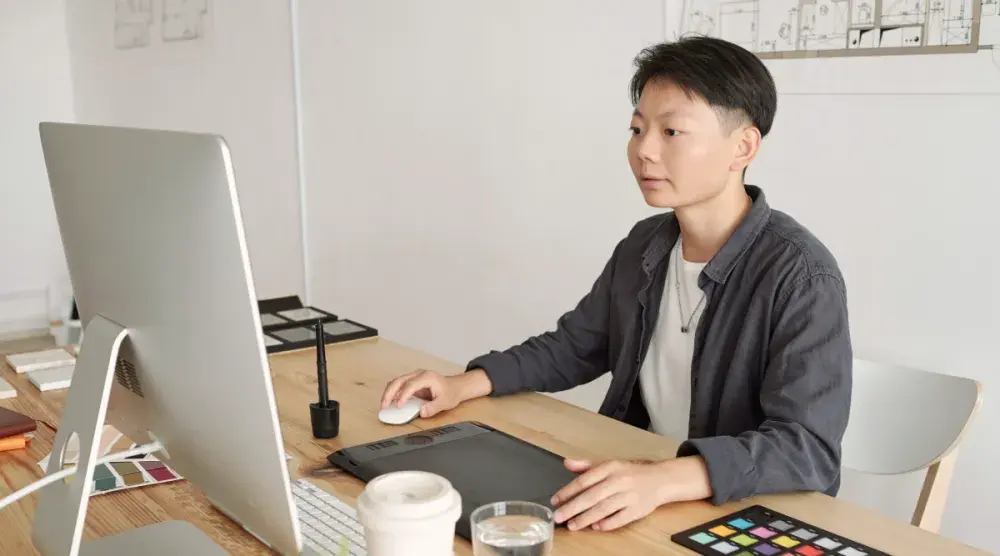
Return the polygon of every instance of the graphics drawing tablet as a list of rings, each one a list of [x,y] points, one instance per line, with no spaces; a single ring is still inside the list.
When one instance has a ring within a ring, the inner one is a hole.
[[[550,498],[577,475],[566,469],[562,457],[539,447],[478,422],[462,422],[430,430],[419,431],[362,445],[342,449],[327,456],[330,462],[365,482],[392,471],[417,470],[438,474],[449,480],[462,497],[462,513],[456,526],[456,534],[471,541],[470,516],[472,511],[482,505],[499,501],[520,500],[538,503],[551,509]]]

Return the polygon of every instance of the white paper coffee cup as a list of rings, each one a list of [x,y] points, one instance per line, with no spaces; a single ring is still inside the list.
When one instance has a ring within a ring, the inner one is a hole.
[[[382,475],[369,482],[357,502],[358,518],[365,530],[366,551],[369,556],[452,556],[456,523],[461,514],[461,497],[448,480],[436,474],[419,471],[401,471]]]

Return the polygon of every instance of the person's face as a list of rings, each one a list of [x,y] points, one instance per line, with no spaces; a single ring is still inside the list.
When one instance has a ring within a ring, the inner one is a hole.
[[[699,97],[689,95],[672,83],[663,81],[650,82],[644,87],[631,122],[631,134],[627,150],[629,163],[647,204],[654,207],[675,209],[700,203],[715,197],[734,180],[741,183],[742,172],[756,152],[760,137],[756,128],[746,123],[734,125]]]

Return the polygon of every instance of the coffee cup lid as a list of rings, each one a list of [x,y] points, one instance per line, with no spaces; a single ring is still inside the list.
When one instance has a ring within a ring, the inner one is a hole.
[[[363,513],[383,518],[407,520],[412,519],[425,519],[452,512],[457,509],[460,513],[460,496],[447,479],[436,474],[422,471],[401,471],[383,474],[369,482],[358,501],[358,509]]]

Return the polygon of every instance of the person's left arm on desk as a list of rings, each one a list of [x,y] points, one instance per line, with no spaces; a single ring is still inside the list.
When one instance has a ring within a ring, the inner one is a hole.
[[[567,521],[571,531],[588,526],[607,531],[637,520],[665,503],[708,498],[716,504],[766,493],[825,490],[837,480],[840,470],[841,441],[848,421],[851,396],[852,349],[849,333],[845,291],[839,278],[821,273],[793,285],[777,306],[774,330],[768,349],[769,365],[765,370],[759,398],[764,420],[756,429],[734,436],[718,436],[690,439],[682,443],[675,459],[658,462],[608,462],[594,466],[567,460],[567,467],[582,474],[556,494],[557,522]]]
[[[776,304],[773,330],[767,349],[768,363],[763,372],[759,401],[763,419],[756,429],[732,436],[719,436],[688,439],[679,446],[677,457],[700,455],[706,462],[712,487],[712,503],[718,504],[764,494],[804,491],[826,491],[839,480],[841,468],[841,443],[848,423],[851,401],[853,354],[849,330],[846,294],[842,280],[832,274],[817,274],[794,283]]]

